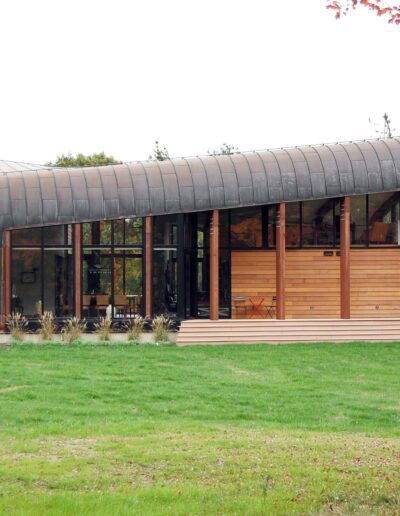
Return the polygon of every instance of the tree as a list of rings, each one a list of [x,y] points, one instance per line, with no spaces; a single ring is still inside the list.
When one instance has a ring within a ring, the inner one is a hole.
[[[388,114],[385,112],[382,117],[383,121],[383,127],[378,127],[378,124],[374,123],[370,118],[369,121],[374,127],[375,131],[380,137],[387,138],[391,138],[396,130],[393,126],[392,128],[392,123],[390,119]]]
[[[170,158],[169,153],[166,147],[161,147],[159,143],[159,141],[155,141],[155,146],[153,150],[153,155],[149,155],[148,159],[153,160],[162,161],[171,159]]]
[[[45,165],[55,167],[76,167],[95,166],[115,164],[119,164],[122,162],[115,160],[113,156],[108,156],[103,152],[90,155],[86,155],[79,153],[74,156],[71,153],[59,155],[54,162],[49,162]]]
[[[396,6],[393,2],[382,2],[382,0],[326,0],[328,4],[326,7],[334,11],[336,19],[340,19],[342,16],[346,16],[350,11],[362,6],[373,12],[377,15],[386,17],[389,23],[400,25],[400,6],[397,2]]]
[[[219,149],[215,149],[211,151],[209,149],[207,154],[212,155],[229,155],[233,154],[238,151],[238,150],[237,146],[232,145],[225,142],[224,142]]]

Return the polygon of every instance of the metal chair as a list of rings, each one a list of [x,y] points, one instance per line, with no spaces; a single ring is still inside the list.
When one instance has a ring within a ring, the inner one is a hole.
[[[272,296],[272,298],[271,305],[267,305],[265,306],[266,316],[272,318],[274,318],[276,314],[276,296]]]

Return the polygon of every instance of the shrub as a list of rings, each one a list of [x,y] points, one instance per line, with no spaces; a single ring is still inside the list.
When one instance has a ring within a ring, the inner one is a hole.
[[[128,341],[138,343],[139,341],[140,336],[144,329],[145,321],[145,319],[141,316],[136,314],[135,318],[127,323],[127,333]]]
[[[16,313],[12,313],[6,324],[10,332],[11,339],[15,341],[22,341],[23,339],[24,333],[27,329],[28,323],[25,317],[21,313],[17,312]]]
[[[86,328],[86,324],[85,320],[81,320],[77,317],[73,317],[66,320],[64,326],[62,330],[62,337],[65,342],[69,344],[73,343],[79,340],[82,334]]]
[[[45,311],[39,318],[40,326],[39,330],[42,340],[46,341],[47,340],[52,340],[53,335],[55,328],[55,324],[54,317],[53,313],[49,311]]]
[[[99,335],[99,339],[102,341],[109,341],[112,328],[112,321],[111,317],[108,315],[104,317],[100,317],[99,322],[94,325],[96,333]]]
[[[153,319],[152,324],[152,328],[154,333],[154,337],[156,342],[168,342],[168,332],[171,327],[171,321],[168,316],[164,315],[158,315]]]

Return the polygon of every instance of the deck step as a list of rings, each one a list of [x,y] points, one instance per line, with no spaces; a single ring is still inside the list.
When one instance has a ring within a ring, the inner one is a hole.
[[[191,320],[183,321],[177,337],[177,345],[183,346],[188,345],[242,343],[272,343],[270,344],[301,342],[347,342],[360,340],[386,342],[400,340],[400,319],[394,318],[385,318],[381,319],[371,318],[366,319],[359,318],[350,320],[338,319],[294,319],[286,320],[264,319],[238,319],[213,321],[209,320]]]

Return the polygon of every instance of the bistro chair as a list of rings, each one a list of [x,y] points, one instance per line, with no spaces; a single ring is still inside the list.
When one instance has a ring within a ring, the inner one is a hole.
[[[122,315],[126,318],[129,307],[129,302],[127,296],[124,294],[115,294],[114,297],[114,305],[116,312],[117,315]]]
[[[236,318],[240,318],[240,316],[246,318],[247,314],[248,306],[246,303],[248,298],[246,297],[248,296],[235,296],[233,299],[233,310],[236,316]]]
[[[271,304],[265,306],[266,316],[268,318],[274,318],[276,315],[276,296],[272,296]]]
[[[96,308],[98,317],[100,315],[100,311],[104,311],[104,314],[106,314],[106,310],[109,304],[110,304],[108,295],[96,295]]]
[[[86,311],[86,316],[89,316],[90,309],[92,297],[91,295],[83,295],[82,298],[82,310],[83,316]]]

